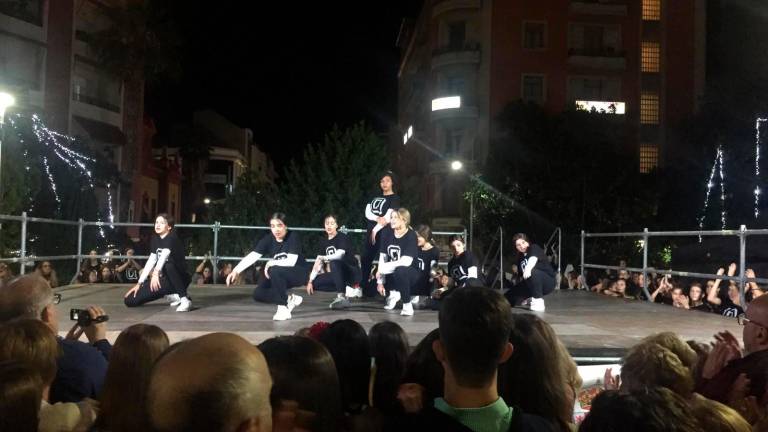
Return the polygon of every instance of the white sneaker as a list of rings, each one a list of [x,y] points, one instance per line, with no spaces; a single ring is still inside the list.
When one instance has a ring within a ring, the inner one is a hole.
[[[360,288],[355,288],[350,286],[346,286],[346,290],[345,295],[348,298],[362,298],[363,294],[362,293],[362,289]]]
[[[419,303],[420,296],[412,296],[411,299],[410,304],[412,304],[414,305]]]
[[[329,308],[332,309],[344,309],[350,307],[351,305],[350,301],[345,297],[340,294],[330,303]]]
[[[178,302],[177,301],[178,307],[176,308],[176,312],[188,312],[191,308],[192,303],[190,299],[187,297],[182,297],[184,298],[180,298]],[[172,306],[174,305],[173,303]]]
[[[544,312],[545,310],[545,304],[543,298],[532,298],[530,304],[530,310],[533,311],[540,312]]]
[[[293,309],[298,306],[303,302],[303,298],[300,296],[295,294],[291,294],[288,298],[287,303],[287,307],[289,314]]]
[[[291,319],[291,313],[287,306],[279,305],[278,304],[276,313],[273,316],[273,320],[277,321],[281,321]]]
[[[402,310],[400,315],[405,316],[413,316],[414,313],[413,304],[409,302],[407,303],[403,303],[403,305]]]
[[[532,298],[528,298],[522,301],[521,306],[526,307],[530,306]]]
[[[178,306],[180,303],[181,297],[177,294],[172,294],[170,295],[165,295],[164,298],[170,305],[172,307]]]
[[[394,309],[396,305],[401,298],[399,291],[390,291],[389,295],[386,299],[386,304],[383,309],[390,310]]]

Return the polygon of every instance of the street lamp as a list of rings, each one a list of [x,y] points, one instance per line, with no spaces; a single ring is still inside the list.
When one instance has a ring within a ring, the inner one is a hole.
[[[11,94],[4,92],[0,92],[0,200],[2,200],[2,142],[4,135],[5,128],[4,127],[4,117],[6,108],[15,105],[15,98]]]
[[[474,208],[474,193],[470,192],[470,212],[469,229],[469,233],[468,246],[470,251],[472,250],[473,232]],[[463,169],[463,163],[459,160],[453,160],[450,164],[451,169],[456,172]],[[474,175],[470,174],[470,186]]]

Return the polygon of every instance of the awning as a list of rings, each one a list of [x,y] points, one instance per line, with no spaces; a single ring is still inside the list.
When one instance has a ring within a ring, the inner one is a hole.
[[[79,116],[73,116],[78,123],[88,134],[92,140],[106,143],[122,145],[126,144],[126,136],[119,128],[113,125],[90,119]]]

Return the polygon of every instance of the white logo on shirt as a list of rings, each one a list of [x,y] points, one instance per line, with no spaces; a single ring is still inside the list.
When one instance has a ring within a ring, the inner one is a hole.
[[[287,257],[287,253],[282,252],[275,255],[274,255],[273,259],[275,260],[279,260],[286,259]]]
[[[462,280],[466,278],[467,274],[461,266],[457,266],[452,269],[452,276],[454,280]]]
[[[133,268],[130,268],[126,270],[126,278],[129,280],[133,280],[138,279],[138,272],[137,270]]]
[[[399,260],[401,255],[401,251],[400,246],[396,245],[389,245],[387,249],[387,254],[389,257],[391,261],[395,261]]]
[[[421,271],[424,271],[425,267],[425,263],[424,262],[421,258],[417,258],[418,262],[418,266]]]
[[[156,254],[159,256],[161,253],[163,249],[164,248],[159,248],[156,250]]]
[[[387,199],[383,198],[375,198],[371,203],[372,212],[377,213],[375,214],[381,215],[383,212],[383,207]]]
[[[335,255],[337,251],[335,247],[331,245],[326,248],[326,255]]]

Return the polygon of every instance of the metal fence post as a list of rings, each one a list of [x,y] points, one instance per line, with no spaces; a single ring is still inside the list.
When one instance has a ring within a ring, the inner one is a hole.
[[[78,229],[77,252],[77,265],[74,273],[73,280],[78,276],[82,263],[82,258],[83,236],[84,221],[81,217],[78,220]]]
[[[583,229],[581,232],[580,259],[580,272],[584,281],[586,282],[585,263],[585,232]]]
[[[27,226],[27,213],[22,211],[21,237],[20,242],[20,256],[21,260],[20,267],[20,273],[21,275],[25,274],[26,264],[27,263],[26,256],[26,248]]]
[[[213,281],[214,284],[218,283],[218,235],[221,225],[219,221],[215,221],[212,227],[214,233],[213,244],[213,254],[212,261],[213,267],[212,271]]]
[[[643,287],[642,285],[643,292],[646,297],[647,301],[651,302],[651,296],[648,290],[649,283],[648,272],[648,257],[649,241],[648,228],[644,228],[643,239]]]
[[[562,258],[561,254],[562,250],[562,230],[559,226],[558,229],[558,274],[561,274],[562,269],[561,268],[561,264]]]
[[[746,310],[745,293],[745,278],[746,256],[746,226],[741,224],[739,232],[740,251],[739,264],[739,286],[740,302],[744,310]]]
[[[500,290],[503,291],[504,287],[505,275],[503,263],[503,254],[504,256],[503,247],[503,228],[499,226],[500,240],[500,246],[499,244],[500,250],[499,256],[500,276]]]

